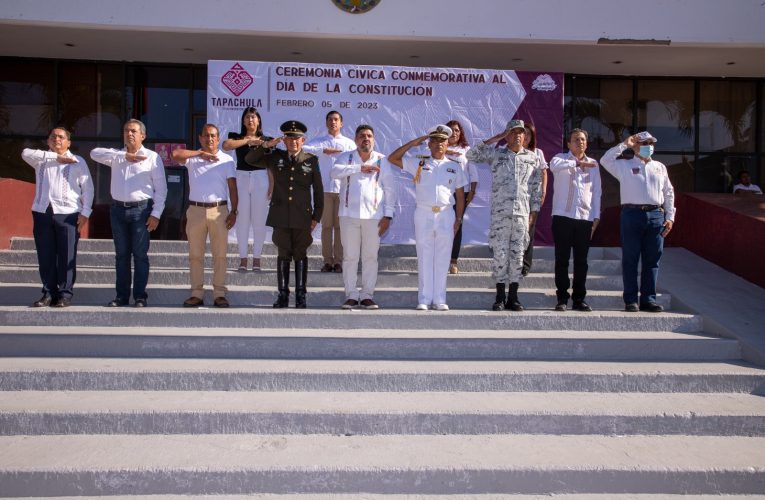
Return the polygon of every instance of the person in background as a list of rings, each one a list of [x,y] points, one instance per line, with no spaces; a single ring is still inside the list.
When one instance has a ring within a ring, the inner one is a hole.
[[[586,155],[588,135],[586,131],[577,128],[571,131],[568,142],[569,152],[555,155],[550,162],[550,168],[554,179],[552,230],[555,246],[555,279],[557,302],[555,311],[566,311],[569,297],[573,297],[573,310],[591,312],[591,307],[585,302],[588,265],[587,258],[591,240],[600,218],[601,181],[598,162]],[[572,248],[574,264],[572,296],[568,292],[570,283],[568,269]]]
[[[272,181],[266,168],[251,165],[245,162],[244,158],[251,149],[259,147],[266,141],[272,138],[262,136],[262,121],[259,113],[255,107],[248,107],[243,110],[240,122],[241,128],[239,133],[229,132],[227,140],[223,142],[222,147],[223,151],[235,150],[236,160],[236,178],[239,200],[237,222],[235,226],[240,260],[238,271],[243,272],[247,271],[248,244],[251,229],[253,237],[252,254],[252,271],[259,271],[261,267],[261,255],[266,233],[266,219],[268,211],[269,197],[272,190]]]
[[[733,193],[737,195],[762,195],[763,193],[761,188],[757,185],[751,183],[751,178],[750,173],[746,170],[742,170],[738,175],[739,183],[733,187]]]
[[[42,283],[42,297],[33,303],[31,307],[70,307],[76,275],[76,257],[80,231],[85,227],[92,210],[94,189],[89,170],[83,158],[71,153],[71,133],[63,127],[52,128],[47,140],[49,151],[29,149],[22,150],[22,159],[35,170],[35,195],[32,207],[33,231],[38,260],[39,272]]]
[[[389,162],[413,176],[415,187],[416,207],[414,215],[416,249],[418,261],[418,304],[415,310],[427,310],[430,306],[439,311],[449,311],[446,301],[446,289],[450,252],[455,233],[461,224],[464,207],[464,187],[467,181],[462,164],[446,157],[447,141],[452,134],[451,128],[445,125],[437,125],[428,130],[427,135],[416,138],[401,146],[388,156]],[[404,156],[410,149],[421,144],[427,140],[431,155],[426,157]],[[456,211],[448,209],[456,203]]]
[[[664,164],[652,159],[657,139],[646,131],[628,137],[625,141],[610,149],[604,155],[599,163],[620,182],[622,264],[625,310],[629,312],[647,311],[657,313],[663,311],[663,307],[656,303],[656,285],[660,261],[663,251],[664,240],[673,228],[675,218],[674,191]],[[625,149],[632,149],[635,154],[631,159],[616,159]],[[638,288],[638,262],[642,264],[640,285]]]
[[[541,169],[541,197],[540,210],[543,205],[546,197],[548,178],[548,165],[543,151],[537,147],[537,133],[534,124],[529,122],[525,122],[525,135],[523,147],[533,152],[537,155],[539,168]],[[530,272],[533,261],[533,252],[537,218],[535,218],[532,225],[529,230],[529,243],[524,252],[523,261],[522,275],[525,276]]]
[[[214,124],[205,124],[199,136],[201,150],[176,149],[172,154],[174,160],[188,169],[189,190],[189,204],[186,214],[187,219],[186,230],[189,246],[189,254],[191,289],[191,296],[183,303],[183,307],[198,307],[204,305],[204,261],[206,242],[209,235],[213,264],[213,285],[214,307],[229,308],[229,303],[225,296],[226,291],[228,231],[236,224],[238,199],[234,158],[219,150],[219,130]],[[227,208],[230,200],[231,209]]]
[[[96,148],[91,151],[92,160],[111,167],[111,189],[112,203],[110,211],[111,225],[115,249],[116,298],[108,303],[107,307],[119,307],[128,305],[131,293],[131,280],[133,286],[132,293],[135,307],[146,307],[148,296],[146,290],[150,267],[148,253],[150,245],[150,232],[157,229],[167,196],[167,187],[163,162],[159,155],[143,146],[146,135],[145,125],[137,119],[130,119],[123,126],[124,149]],[[131,279],[131,256],[135,264],[134,279]]]
[[[322,254],[324,262],[321,272],[342,272],[343,251],[341,239],[341,231],[339,219],[339,181],[330,177],[330,172],[340,153],[356,150],[355,142],[341,133],[343,125],[343,118],[340,112],[333,110],[328,112],[325,119],[327,134],[315,138],[305,144],[302,148],[305,152],[313,154],[318,157],[324,193],[324,207],[321,221],[321,238]]]
[[[446,153],[447,157],[458,161],[462,166],[469,183],[465,187],[465,196],[463,220],[467,214],[466,212],[476,193],[478,182],[478,173],[475,165],[467,161],[465,155],[470,148],[466,134],[462,125],[458,120],[451,120],[446,123],[452,130],[452,135],[448,140],[448,148]],[[449,274],[456,274],[459,272],[458,261],[462,241],[463,223],[456,232],[452,246],[451,257],[449,269]]]
[[[369,125],[363,124],[356,128],[355,140],[358,147],[356,151],[341,154],[331,171],[331,178],[341,180],[339,210],[344,257],[343,264],[343,276],[346,300],[341,307],[347,309],[359,306],[365,309],[379,309],[373,298],[377,278],[380,237],[387,231],[395,211],[395,181],[389,164],[384,160],[385,156],[374,150],[374,129]],[[357,276],[359,257],[362,262],[362,287],[360,293],[357,287]]]

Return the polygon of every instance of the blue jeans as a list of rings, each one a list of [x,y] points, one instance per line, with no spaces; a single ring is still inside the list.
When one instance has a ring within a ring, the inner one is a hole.
[[[621,219],[622,266],[624,291],[623,296],[625,304],[638,303],[638,282],[637,278],[638,262],[641,261],[640,304],[647,304],[656,302],[656,285],[660,259],[662,255],[664,239],[661,235],[665,218],[664,210],[659,209],[646,212],[638,208],[622,207]]]
[[[71,298],[76,277],[76,258],[79,235],[77,224],[79,213],[65,214],[54,214],[49,206],[46,212],[42,213],[33,211],[33,232],[38,259],[39,271],[42,283],[42,293],[55,299],[60,297]]]
[[[115,251],[116,283],[116,297],[125,301],[129,301],[132,281],[133,281],[133,299],[147,299],[146,287],[148,282],[149,268],[148,252],[150,244],[150,234],[146,226],[147,221],[154,203],[149,199],[146,204],[135,207],[126,207],[115,204],[111,205],[111,222]],[[131,256],[133,260],[135,273],[134,280],[131,280]]]

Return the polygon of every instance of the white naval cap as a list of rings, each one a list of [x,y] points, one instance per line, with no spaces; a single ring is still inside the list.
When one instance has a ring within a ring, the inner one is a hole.
[[[447,139],[452,136],[453,132],[451,128],[446,125],[440,124],[433,127],[428,130],[427,135],[432,138]]]
[[[638,142],[649,142],[649,141],[654,143],[658,142],[656,138],[653,136],[647,131],[642,131],[637,134],[637,138]]]

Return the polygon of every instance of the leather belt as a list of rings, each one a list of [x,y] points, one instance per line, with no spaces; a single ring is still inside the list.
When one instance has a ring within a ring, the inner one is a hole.
[[[664,210],[660,205],[651,205],[629,204],[622,204],[622,208],[626,208],[637,209],[641,210],[645,212],[659,210]]]
[[[227,200],[221,200],[214,202],[200,202],[189,200],[189,205],[207,208],[212,208],[227,205]]]
[[[126,208],[144,207],[148,206],[148,203],[153,200],[150,198],[145,200],[125,202],[117,200],[113,200],[112,205],[115,206]]]

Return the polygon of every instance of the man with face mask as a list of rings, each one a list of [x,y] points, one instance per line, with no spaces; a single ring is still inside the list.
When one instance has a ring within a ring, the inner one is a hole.
[[[629,137],[622,143],[608,150],[601,159],[602,166],[620,182],[622,263],[625,310],[629,312],[645,311],[652,312],[663,312],[662,306],[656,303],[656,284],[660,259],[662,255],[664,239],[672,229],[675,217],[674,192],[665,165],[652,159],[657,139],[645,130]],[[616,159],[625,149],[632,149],[636,155],[630,159]],[[640,288],[638,288],[637,269],[639,259],[642,263]],[[638,304],[638,289],[640,294]]]
[[[523,256],[529,240],[529,227],[533,226],[541,206],[542,188],[541,181],[542,177],[537,155],[532,151],[523,148],[525,133],[524,122],[520,120],[511,120],[505,130],[471,149],[467,154],[467,160],[479,163],[488,163],[492,170],[492,197],[489,245],[493,254],[493,276],[495,280],[497,292],[495,302],[492,307],[495,312],[509,309],[513,311],[523,311],[523,307],[518,298],[518,289],[523,267]],[[495,148],[494,144],[505,138],[507,142],[506,147]],[[509,283],[509,292],[506,296],[506,283]]]

